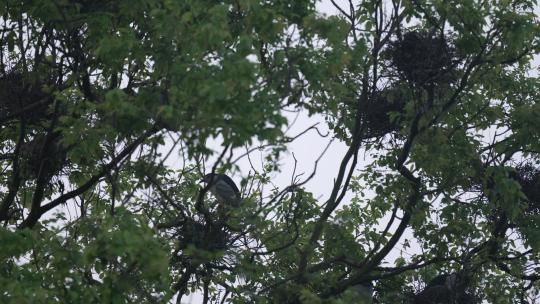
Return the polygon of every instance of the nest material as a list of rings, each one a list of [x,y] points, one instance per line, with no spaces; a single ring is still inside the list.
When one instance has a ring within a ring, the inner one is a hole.
[[[222,227],[205,224],[196,221],[192,219],[188,219],[180,226],[179,237],[180,249],[184,249],[191,245],[195,246],[197,248],[212,252],[226,249],[227,246],[228,236]]]
[[[422,31],[411,31],[403,35],[402,39],[394,42],[390,46],[390,52],[392,63],[397,70],[404,75],[407,80],[412,83],[422,87],[428,87],[438,83],[447,82],[451,80],[451,74],[455,51],[449,46],[444,37],[440,36],[435,36],[430,33]]]
[[[27,171],[25,171],[27,179],[36,179],[38,176],[41,169],[43,176],[46,180],[50,180],[54,176],[58,174],[65,166],[67,162],[67,151],[59,142],[57,135],[50,139],[49,143],[46,143],[46,136],[42,135],[36,137],[30,141],[23,144],[21,148],[21,155],[25,162]]]
[[[516,173],[513,177],[517,180],[521,187],[521,190],[528,200],[528,206],[527,211],[535,213],[540,213],[540,168],[536,167],[529,163],[520,166],[516,168]]]
[[[392,132],[399,130],[399,123],[395,120],[391,119],[390,114],[393,112],[402,113],[405,105],[401,98],[392,97],[387,92],[383,92],[370,100],[361,106],[362,114],[362,119],[364,123],[364,136],[366,139],[371,138],[377,138]]]
[[[43,83],[32,79],[30,75],[26,75],[17,71],[10,71],[0,77],[0,113],[0,117],[4,117],[15,116],[12,118],[24,119],[29,122],[35,122],[44,119],[47,115],[48,104],[52,101],[53,97],[41,91]]]

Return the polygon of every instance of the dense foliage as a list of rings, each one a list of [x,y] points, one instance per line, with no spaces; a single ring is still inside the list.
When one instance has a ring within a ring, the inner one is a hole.
[[[533,303],[540,290],[540,83],[533,63],[539,49],[540,28],[533,0],[352,1],[340,6],[332,0],[337,16],[318,13],[315,1],[207,0],[59,0],[3,1],[0,7],[0,275],[0,303],[165,303],[195,293],[206,303],[371,303]],[[286,132],[292,121],[285,116],[291,111],[321,119],[331,138],[347,145],[345,154],[323,160],[333,162],[338,171],[323,200],[310,193],[307,182],[325,172],[292,173],[290,186],[278,188],[271,178],[297,161],[286,149],[299,138]],[[240,182],[243,197],[240,208],[221,205],[198,180],[210,171],[225,172]],[[252,168],[238,165],[248,158]],[[251,154],[261,163],[253,165]]]

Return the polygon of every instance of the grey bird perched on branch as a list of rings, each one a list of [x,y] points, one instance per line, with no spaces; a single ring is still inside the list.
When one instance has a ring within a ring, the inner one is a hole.
[[[373,298],[373,294],[374,290],[373,285],[371,282],[362,282],[364,283],[357,284],[350,287],[350,289],[356,292],[357,294],[359,303],[371,303]]]
[[[234,182],[231,178],[224,174],[210,173],[205,175],[201,181],[205,183],[210,185],[208,189],[215,197],[219,203],[220,203],[234,207],[238,207],[240,203],[241,199],[240,191]]]
[[[413,304],[471,304],[478,303],[471,294],[466,291],[468,284],[468,278],[460,273],[448,273],[439,275],[430,281],[424,289],[424,290],[416,295]]]

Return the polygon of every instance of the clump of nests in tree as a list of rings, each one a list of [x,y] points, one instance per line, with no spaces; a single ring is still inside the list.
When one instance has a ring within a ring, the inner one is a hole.
[[[48,106],[54,97],[44,92],[42,88],[45,82],[36,78],[31,72],[25,73],[16,70],[12,70],[8,72],[0,75],[0,119],[12,118],[13,119],[22,119],[31,123],[39,121],[46,118]]]
[[[452,82],[455,57],[455,51],[447,42],[444,36],[425,31],[411,31],[404,34],[401,38],[391,43],[388,51],[390,55],[392,64],[400,74],[404,76],[408,81],[416,86],[426,88],[430,87],[435,84]]]
[[[212,252],[226,249],[228,240],[228,235],[222,226],[207,224],[188,218],[181,225],[178,232],[179,236],[179,249],[187,249],[190,245],[196,248]]]
[[[399,39],[391,43],[384,53],[388,56],[391,66],[405,79],[417,88],[434,90],[436,85],[440,87],[446,86],[455,80],[455,51],[442,35],[436,36],[434,32],[420,31],[409,31]],[[403,113],[407,99],[397,86],[380,92],[361,105],[362,117],[364,124],[364,138],[378,138],[392,132],[399,130],[399,121],[391,117],[392,113]]]

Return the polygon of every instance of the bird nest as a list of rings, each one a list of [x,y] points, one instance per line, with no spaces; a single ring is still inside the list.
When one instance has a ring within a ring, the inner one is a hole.
[[[411,31],[404,34],[402,38],[391,43],[388,50],[390,54],[392,65],[410,82],[421,87],[428,87],[436,83],[442,83],[451,81],[455,55],[455,51],[447,42],[444,36],[436,36],[432,33],[424,31]]]
[[[43,92],[42,87],[45,83],[41,81],[34,79],[30,73],[24,73],[16,70],[12,70],[0,76],[0,109],[1,117],[11,117],[17,119],[24,119],[28,122],[35,122],[44,119],[47,115],[47,109],[49,104],[53,99],[51,95]]]
[[[374,138],[378,138],[395,131],[398,131],[400,127],[397,119],[392,119],[391,114],[394,113],[403,113],[405,103],[403,99],[392,95],[388,90],[379,94],[369,100],[365,103],[361,105],[362,120],[364,125],[364,139]]]
[[[21,156],[25,161],[25,170],[23,171],[26,179],[34,179],[38,177],[41,169],[41,173],[45,180],[49,180],[60,172],[65,166],[67,162],[67,149],[62,146],[59,142],[59,136],[53,136],[48,143],[45,135],[41,135],[35,137],[30,141],[24,143],[21,147]]]
[[[527,211],[535,213],[540,213],[540,168],[533,165],[529,163],[516,167],[516,173],[514,177],[517,180],[521,187],[521,190],[527,198],[528,202],[528,206]]]
[[[197,248],[212,252],[227,249],[228,235],[221,226],[207,224],[191,219],[186,219],[179,228],[179,239],[180,249],[185,249],[191,245]]]

